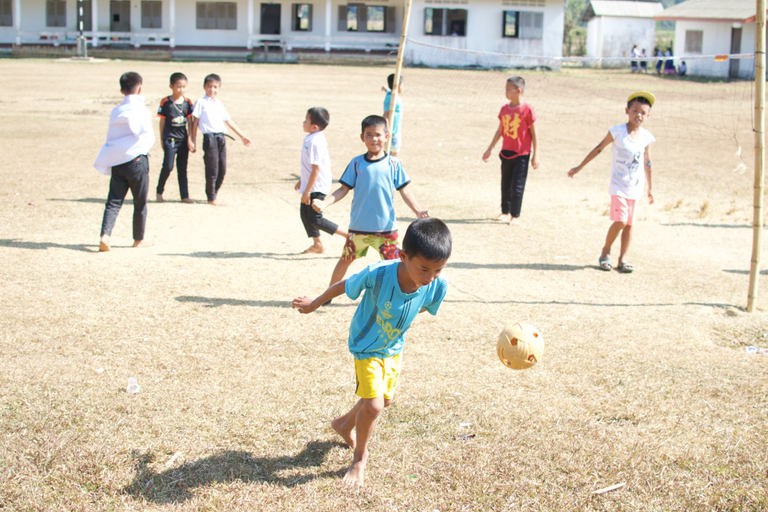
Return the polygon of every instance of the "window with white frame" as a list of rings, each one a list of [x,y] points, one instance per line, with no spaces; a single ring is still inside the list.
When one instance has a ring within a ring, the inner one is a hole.
[[[292,31],[312,31],[312,4],[293,4],[292,9]]]
[[[66,27],[66,0],[46,0],[46,26],[51,27]]]
[[[142,1],[141,4],[142,28],[162,28],[162,1]]]
[[[425,8],[425,20],[424,31],[426,35],[466,36],[467,13],[466,9]]]
[[[338,32],[384,32],[393,33],[395,29],[395,7],[369,5],[361,4],[348,4],[339,6]]]
[[[518,38],[523,39],[543,39],[543,13],[539,12],[521,12],[518,12],[518,23],[519,33]]]
[[[702,54],[703,31],[699,30],[686,30],[685,35],[685,54]]]
[[[234,2],[197,2],[197,29],[237,30],[237,4]]]

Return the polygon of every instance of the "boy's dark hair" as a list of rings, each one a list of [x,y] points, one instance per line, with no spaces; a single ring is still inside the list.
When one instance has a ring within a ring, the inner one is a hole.
[[[425,219],[420,219],[410,224],[402,241],[402,246],[403,250],[409,258],[413,258],[419,255],[430,261],[444,261],[448,260],[451,254],[452,246],[452,239],[450,231],[446,224],[441,220],[434,218],[427,218]]]
[[[221,86],[222,82],[222,81],[220,76],[216,74],[210,74],[205,77],[204,82],[204,86],[209,82],[218,82]]]
[[[181,80],[188,81],[187,77],[182,73],[178,72],[174,73],[170,76],[170,84],[174,86],[177,82]]]
[[[507,79],[507,82],[511,82],[511,83],[515,84],[515,86],[523,91],[525,90],[525,81],[522,77],[518,76],[514,76]]]
[[[311,123],[318,126],[321,131],[325,129],[329,123],[330,119],[329,112],[325,108],[319,107],[312,107],[307,112],[308,116]]]
[[[642,105],[648,105],[649,107],[653,107],[649,100],[646,97],[640,96],[634,98],[627,103],[627,108],[631,107],[633,103],[638,103]]]
[[[387,78],[387,80],[388,86],[390,90],[393,89],[395,74],[390,74]],[[401,75],[399,80],[399,84],[403,82],[403,76]]]
[[[139,86],[143,84],[143,80],[140,74],[133,72],[125,72],[120,78],[120,85],[122,93],[130,94],[134,94]]]
[[[374,127],[383,126],[386,132],[388,133],[387,121],[384,117],[377,115],[371,115],[362,120],[362,129],[361,133],[364,133],[366,128],[370,127]]]

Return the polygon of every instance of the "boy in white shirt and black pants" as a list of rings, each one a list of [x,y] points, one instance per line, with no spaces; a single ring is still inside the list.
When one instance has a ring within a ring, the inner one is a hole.
[[[312,207],[312,201],[316,199],[323,200],[330,191],[332,180],[330,157],[326,140],[323,131],[329,123],[329,113],[324,107],[313,107],[307,111],[303,125],[304,132],[308,134],[304,139],[301,156],[301,170],[300,179],[294,188],[302,193],[300,209],[301,219],[308,237],[313,238],[313,244],[302,253],[323,253],[325,249],[320,238],[320,230],[332,235],[337,234],[343,236],[346,240],[347,232],[331,221],[324,218],[322,212],[315,211]]]
[[[246,147],[250,147],[252,143],[251,139],[241,133],[221,102],[216,98],[221,86],[221,78],[215,74],[211,74],[205,77],[204,84],[206,95],[195,103],[192,115],[193,121],[190,136],[191,151],[196,152],[196,136],[198,127],[203,134],[203,144],[206,181],[206,193],[208,204],[217,205],[217,193],[223,182],[226,172],[226,143],[225,136],[228,126],[240,137]]]
[[[112,110],[106,140],[93,166],[104,175],[111,175],[109,192],[103,218],[99,251],[111,251],[110,240],[112,230],[125,197],[130,188],[134,201],[133,228],[133,247],[144,247],[152,245],[144,241],[147,212],[147,199],[149,187],[149,174],[148,153],[155,141],[155,135],[151,125],[150,117],[141,94],[143,81],[141,76],[134,72],[127,72],[120,77],[121,92],[125,97],[123,102]]]

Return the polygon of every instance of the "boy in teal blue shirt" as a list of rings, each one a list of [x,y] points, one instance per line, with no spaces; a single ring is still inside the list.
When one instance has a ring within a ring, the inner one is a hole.
[[[392,125],[391,134],[390,154],[394,156],[398,154],[401,147],[401,119],[403,108],[400,96],[403,91],[403,77],[401,76],[399,81],[395,108],[395,112]],[[384,103],[384,112],[383,117],[389,120],[389,115],[392,93],[394,82],[394,74],[390,74],[387,79],[389,88],[386,92]]]
[[[348,346],[355,360],[356,394],[361,398],[349,412],[331,422],[332,427],[354,451],[353,461],[343,479],[348,485],[362,485],[368,457],[367,446],[377,419],[382,410],[391,404],[401,367],[401,358],[406,332],[418,313],[426,311],[435,316],[446,294],[448,282],[441,274],[451,254],[452,242],[449,228],[441,220],[428,218],[415,221],[407,229],[399,255],[400,259],[379,261],[345,280],[337,282],[316,298],[300,297],[293,300],[292,306],[304,314],[312,312],[328,301],[344,293],[355,301],[363,292],[363,297],[353,317],[349,331]]]

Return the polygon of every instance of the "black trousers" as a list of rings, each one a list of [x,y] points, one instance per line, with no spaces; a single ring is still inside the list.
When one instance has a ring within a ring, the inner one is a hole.
[[[147,155],[141,155],[128,162],[112,167],[109,192],[104,213],[101,231],[101,235],[111,235],[117,217],[129,189],[134,199],[133,225],[133,239],[138,242],[144,239],[147,214],[147,199],[149,187],[149,167]]]
[[[503,214],[511,214],[512,217],[519,217],[520,213],[527,176],[530,154],[508,159],[500,155],[501,163],[501,209]]]
[[[324,218],[322,212],[318,212],[313,209],[311,205],[312,200],[317,199],[322,200],[327,196],[320,192],[315,192],[310,194],[310,205],[301,203],[300,207],[301,219],[308,237],[312,238],[320,236],[320,230],[332,235],[337,231],[338,225]]]
[[[189,196],[188,189],[187,170],[189,151],[187,144],[187,139],[180,139],[169,138],[162,142],[164,154],[163,164],[159,178],[156,193],[163,194],[165,185],[174,167],[174,158],[176,161],[177,175],[181,199],[187,199]]]
[[[203,143],[206,183],[206,194],[208,201],[212,201],[216,199],[218,190],[220,189],[226,174],[226,139],[223,133],[203,134]]]

